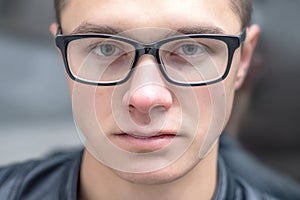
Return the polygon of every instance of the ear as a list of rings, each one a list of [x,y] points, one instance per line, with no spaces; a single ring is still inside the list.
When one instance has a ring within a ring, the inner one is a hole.
[[[52,23],[49,28],[49,30],[55,39],[55,37],[56,35],[59,27],[60,26],[56,23]],[[62,60],[63,60],[62,55],[58,48],[57,49]]]
[[[252,56],[258,40],[260,33],[260,27],[257,25],[251,25],[251,26],[247,28],[247,34],[246,39],[242,46],[241,57],[240,63],[239,66],[237,73],[235,84],[235,88],[236,90],[240,88],[247,74],[248,69],[251,63]]]
[[[59,25],[56,23],[52,23],[49,28],[50,31],[54,38],[56,36]]]

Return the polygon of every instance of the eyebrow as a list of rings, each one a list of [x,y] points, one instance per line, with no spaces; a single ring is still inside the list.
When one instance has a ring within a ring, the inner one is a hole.
[[[177,28],[177,32],[181,33],[182,34],[224,34],[225,32],[221,28],[214,26],[193,26],[191,27],[182,27],[178,29]]]
[[[87,23],[83,23],[77,27],[71,34],[84,34],[91,33],[108,34],[115,35],[123,31],[124,30],[113,27],[105,25],[99,25]]]
[[[119,28],[114,27],[106,25],[100,25],[88,23],[85,22],[78,26],[71,34],[86,34],[90,33],[103,34],[117,35],[118,34],[125,31]],[[224,30],[218,27],[214,26],[189,26],[185,27],[175,28],[174,31],[181,34],[224,34]]]

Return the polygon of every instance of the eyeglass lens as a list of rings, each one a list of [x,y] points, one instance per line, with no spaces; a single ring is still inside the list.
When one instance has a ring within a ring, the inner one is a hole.
[[[159,47],[159,58],[163,69],[169,78],[176,82],[189,83],[199,83],[211,81],[220,78],[225,72],[227,64],[228,54],[228,49],[226,43],[220,40],[209,38],[187,38],[170,41]],[[68,63],[72,74],[77,78],[85,81],[107,83],[120,81],[126,78],[130,72],[136,55],[136,49],[132,44],[115,39],[107,38],[82,38],[70,42],[68,46],[67,53]]]

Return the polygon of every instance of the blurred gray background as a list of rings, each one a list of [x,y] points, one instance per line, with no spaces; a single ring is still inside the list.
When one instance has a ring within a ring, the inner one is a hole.
[[[48,30],[49,25],[54,19],[53,0],[29,0],[25,1],[9,0],[0,0],[0,165],[31,158],[40,157],[50,152],[65,148],[74,148],[81,145],[72,118],[69,94],[64,75],[64,68],[55,49],[53,39]],[[229,132],[240,140],[245,147],[263,162],[275,169],[296,179],[300,180],[300,80],[300,21],[300,0],[256,0],[253,21],[261,25],[262,29],[262,35],[246,85],[238,92],[233,118],[228,127]]]
[[[74,148],[81,144],[77,136],[72,119],[71,109],[68,90],[64,75],[64,68],[56,50],[52,36],[49,32],[49,24],[54,21],[53,1],[49,0],[28,0],[24,1],[10,0],[0,0],[0,164],[4,164],[29,158],[40,157],[50,152],[66,148]]]

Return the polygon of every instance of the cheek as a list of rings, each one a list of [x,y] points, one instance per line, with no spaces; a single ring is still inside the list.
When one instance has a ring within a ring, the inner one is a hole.
[[[72,80],[68,79],[70,94],[72,105],[73,115],[77,125],[80,130],[84,133],[89,133],[98,132],[99,128],[103,129],[104,125],[111,115],[111,98],[113,90],[109,87],[104,88],[102,87],[98,87],[86,85],[72,81]]]
[[[227,88],[229,88],[226,92],[226,125],[230,117],[232,109],[234,98],[235,92],[234,87],[234,83],[231,83],[229,87]]]
[[[94,106],[94,112],[97,119],[97,121],[103,130],[106,132],[112,127],[113,127],[114,122],[113,117],[112,104],[113,92],[113,88],[109,87],[99,87],[95,90],[95,94],[94,99],[95,99]]]
[[[227,86],[227,88],[235,88],[234,86],[236,82],[238,79],[238,73],[243,69],[240,67],[241,51],[239,50],[237,50],[234,55],[231,66],[230,71],[227,78],[224,81]]]
[[[214,109],[215,111],[214,104],[214,99],[216,99],[216,95],[217,95],[214,88],[212,87],[202,87],[204,88],[200,88],[194,93],[196,94],[197,102],[199,110],[198,116],[200,121],[200,124],[205,125],[206,128],[209,124],[211,120]]]
[[[236,89],[236,84],[239,80],[238,74],[244,69],[239,68],[241,67],[240,66],[241,52],[238,50],[235,54],[233,60],[229,75],[228,76],[224,81],[223,80],[226,90],[226,96],[227,100],[228,118],[229,118],[231,111],[235,93]],[[246,71],[241,73],[245,73],[246,75]]]
[[[206,89],[201,89],[201,91],[197,92],[197,98],[199,107],[198,118],[198,134],[198,140],[202,142],[203,142],[205,137],[209,134],[209,128],[211,125],[213,116],[213,112],[217,109],[214,108],[214,105],[213,98],[215,98],[214,92],[208,88],[204,88]]]
[[[200,89],[196,93],[199,104],[200,110],[199,114],[198,133],[196,140],[193,142],[195,143],[194,147],[198,150],[200,158],[203,158],[208,155],[208,154],[215,145],[227,122],[228,118],[228,110],[230,103],[230,97],[228,97],[227,86],[223,80],[222,82],[216,83],[208,86],[204,89]],[[200,149],[197,149],[197,146],[200,146]]]

